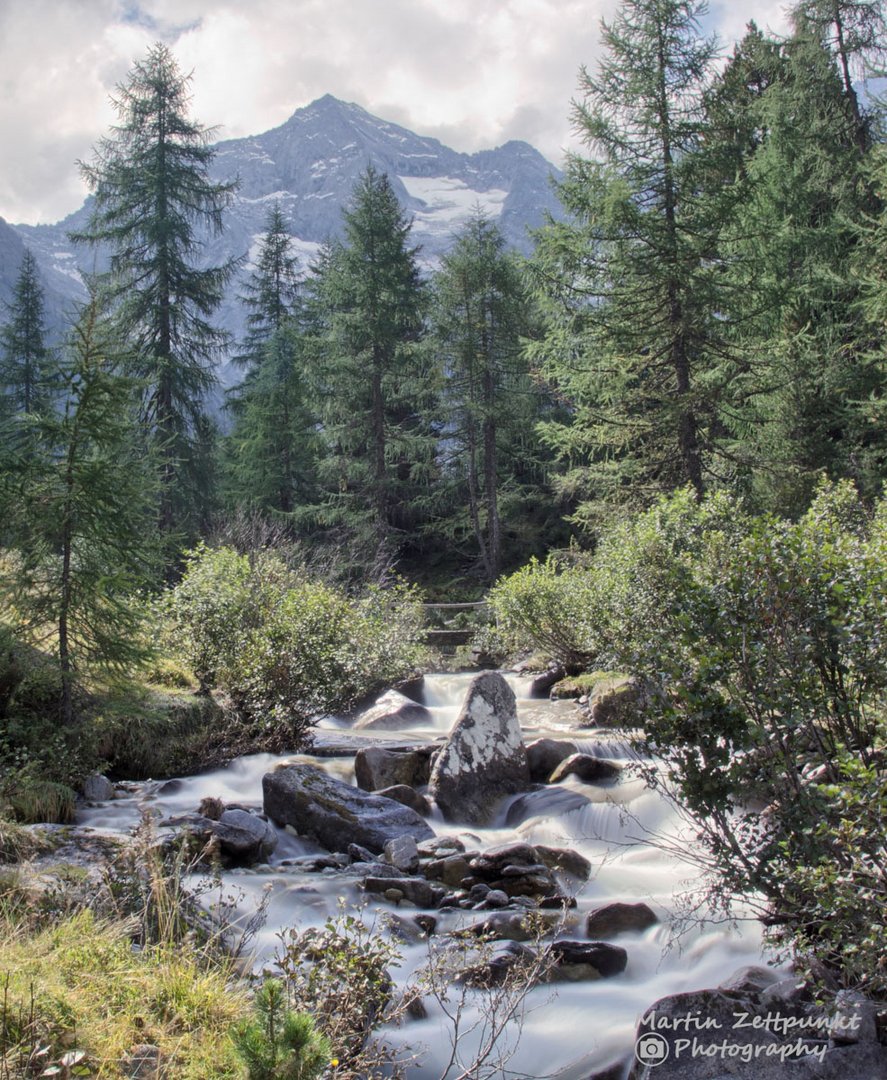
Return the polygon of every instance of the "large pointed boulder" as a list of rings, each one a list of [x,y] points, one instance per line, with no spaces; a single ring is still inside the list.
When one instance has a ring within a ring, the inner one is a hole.
[[[526,752],[517,718],[515,695],[503,677],[498,672],[484,672],[472,681],[459,716],[446,744],[436,758],[430,781],[429,793],[435,800],[447,820],[481,825],[489,823],[501,798],[526,790],[531,784]]]
[[[279,823],[291,826],[301,835],[313,838],[332,851],[346,851],[350,844],[358,844],[379,855],[388,841],[403,836],[410,836],[418,842],[434,837],[433,831],[418,813],[407,806],[388,798],[365,792],[330,776],[317,767],[306,764],[293,764],[280,767],[263,777],[264,810],[267,815]]]

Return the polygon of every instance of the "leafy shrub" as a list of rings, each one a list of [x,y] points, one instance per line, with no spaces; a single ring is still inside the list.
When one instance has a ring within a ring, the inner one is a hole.
[[[498,619],[501,634],[510,638],[516,647],[532,647],[541,649],[553,660],[572,668],[579,668],[594,660],[599,650],[595,615],[599,596],[597,576],[592,568],[567,564],[562,558],[550,554],[544,563],[534,559],[524,568],[498,582],[491,591],[489,600]]]
[[[401,957],[395,946],[353,915],[342,913],[319,928],[312,928],[300,933],[293,929],[283,933],[276,963],[293,1007],[312,1013],[340,1061],[337,1075],[343,1079],[374,1075],[394,1058],[394,1052],[381,1043],[371,1039],[373,1029],[391,1019],[394,985],[388,968],[400,965]]]
[[[682,801],[696,816],[727,893],[765,897],[769,917],[783,928],[776,932],[843,971],[843,978],[887,989],[886,973],[860,959],[873,957],[868,896],[887,885],[887,863],[883,850],[883,816],[872,815],[872,807],[883,804],[884,705],[887,692],[887,510],[868,520],[851,485],[822,488],[809,511],[798,522],[715,513],[704,505],[688,517],[692,541],[681,548],[661,546],[660,556],[637,565],[633,595],[651,597],[645,618],[634,618],[614,648],[619,665],[639,675],[654,675],[662,693],[653,697],[646,732],[650,748],[664,758]],[[826,928],[821,919],[823,894],[836,906]],[[637,536],[650,528],[648,515],[636,524]],[[756,798],[767,809],[752,813],[748,798]]]
[[[228,549],[201,548],[191,554],[182,582],[167,594],[159,606],[169,641],[206,687],[213,685],[228,692],[244,718],[287,733],[291,743],[305,729],[310,718],[320,712],[347,709],[369,694],[410,674],[422,659],[418,641],[421,625],[421,610],[417,594],[410,588],[372,589],[357,600],[284,564],[271,554],[262,553],[251,560]]]

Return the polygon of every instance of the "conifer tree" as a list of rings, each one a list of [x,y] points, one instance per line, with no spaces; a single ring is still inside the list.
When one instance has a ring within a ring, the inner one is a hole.
[[[403,533],[416,527],[415,507],[432,467],[433,445],[424,417],[430,388],[427,358],[418,346],[422,334],[425,297],[416,259],[417,249],[409,246],[410,223],[403,214],[387,176],[369,166],[357,183],[350,208],[344,214],[345,243],[327,250],[316,292],[324,338],[320,386],[325,453],[321,465],[326,497],[319,516],[325,525],[340,526],[366,548],[384,555],[397,548]]]
[[[449,539],[451,543],[470,530],[487,582],[495,581],[502,569],[504,533],[511,515],[516,519],[528,510],[529,486],[522,475],[533,452],[533,431],[539,416],[538,397],[530,380],[521,340],[531,327],[531,305],[516,258],[507,252],[499,228],[478,210],[461,231],[435,277],[431,344],[444,371],[442,391],[443,475],[449,506]],[[540,478],[537,468],[534,491],[538,494]],[[467,515],[469,529],[462,527]]]
[[[294,522],[296,510],[316,501],[315,474],[319,444],[316,418],[310,409],[306,357],[310,351],[299,299],[299,271],[297,258],[292,254],[292,241],[278,203],[270,211],[255,267],[246,284],[247,336],[237,360],[246,370],[244,380],[229,393],[227,405],[234,417],[234,426],[226,444],[226,482],[229,501],[239,507],[284,515]]]
[[[861,419],[860,407],[877,386],[877,372],[866,360],[857,311],[858,281],[853,272],[860,225],[875,208],[853,112],[848,109],[839,66],[819,28],[796,12],[794,32],[780,47],[780,61],[768,86],[746,107],[744,124],[751,123],[760,134],[743,162],[748,184],[741,214],[734,222],[724,272],[739,299],[731,313],[734,354],[721,414],[735,467],[734,480],[760,504],[782,511],[804,509],[822,471],[867,483],[859,462],[860,439],[867,441],[873,433]]]
[[[14,289],[12,301],[6,305],[6,323],[0,331],[0,390],[4,395],[0,405],[5,405],[9,411],[29,414],[41,411],[47,406],[52,396],[50,372],[51,359],[45,344],[44,321],[44,297],[39,278],[36,260],[30,250],[25,250]]]
[[[74,688],[77,675],[90,665],[125,666],[142,653],[137,636],[139,618],[132,594],[152,576],[154,555],[155,475],[133,422],[133,382],[119,373],[122,356],[98,298],[94,296],[84,309],[59,364],[58,375],[64,394],[63,409],[15,418],[4,434],[12,445],[23,431],[36,425],[41,453],[30,453],[2,476],[2,500],[7,509],[7,540],[20,557],[8,580],[0,580],[0,591],[11,597],[33,640],[45,647],[47,639],[55,642],[62,682],[61,717],[67,725],[75,719]]]
[[[254,269],[245,283],[245,294],[241,298],[247,309],[247,336],[235,361],[250,369],[260,366],[262,349],[271,337],[282,328],[287,321],[296,314],[299,291],[299,266],[297,257],[292,253],[292,238],[286,226],[279,202],[275,202],[268,214]]]
[[[645,502],[663,490],[689,483],[700,498],[709,480],[715,386],[709,380],[719,364],[724,342],[717,318],[716,276],[709,261],[721,220],[698,191],[706,131],[703,100],[715,51],[714,44],[701,36],[698,21],[704,7],[693,0],[625,0],[613,23],[603,25],[604,54],[597,75],[581,72],[582,101],[575,108],[576,125],[594,157],[571,156],[559,194],[572,220],[551,224],[540,234],[534,273],[546,317],[546,332],[532,350],[533,359],[574,408],[572,424],[546,424],[545,437],[568,467],[561,485],[582,495],[579,518],[590,519],[607,503]]]
[[[187,116],[189,77],[182,74],[167,46],[158,43],[134,67],[112,101],[120,121],[110,137],[100,140],[92,163],[80,167],[94,195],[93,213],[86,231],[75,238],[110,248],[109,294],[116,300],[120,327],[135,353],[131,371],[145,387],[141,413],[162,461],[159,518],[163,532],[188,526],[196,472],[200,472],[195,435],[207,395],[216,383],[212,366],[227,338],[208,322],[235,267],[233,263],[207,268],[198,266],[202,242],[199,230],[220,234],[223,214],[236,185],[211,183],[207,172],[214,153],[207,142],[212,132]]]

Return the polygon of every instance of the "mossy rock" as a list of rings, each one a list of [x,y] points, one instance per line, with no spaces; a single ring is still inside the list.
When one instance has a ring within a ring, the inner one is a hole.
[[[630,728],[643,726],[643,716],[649,701],[649,691],[638,679],[626,675],[613,673],[597,680],[589,694],[589,720],[584,726],[612,728]]]
[[[599,684],[608,683],[612,681],[627,678],[620,674],[597,670],[592,672],[584,672],[574,676],[569,676],[560,680],[552,687],[550,695],[552,699],[574,699],[591,695]]]

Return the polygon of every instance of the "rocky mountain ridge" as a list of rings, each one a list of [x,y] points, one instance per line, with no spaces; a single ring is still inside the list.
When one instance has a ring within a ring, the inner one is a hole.
[[[237,299],[261,237],[269,207],[277,200],[295,240],[294,247],[306,269],[324,241],[341,233],[341,213],[361,172],[370,164],[387,173],[406,213],[413,218],[413,235],[423,266],[433,268],[452,242],[455,233],[477,205],[498,222],[510,246],[527,253],[531,246],[529,230],[542,224],[546,213],[560,215],[552,181],[559,172],[527,143],[510,141],[497,149],[465,154],[372,115],[362,108],[327,95],[297,111],[281,126],[259,135],[219,142],[210,172],[214,180],[227,181],[237,176],[239,185],[220,237],[202,236],[201,264],[214,266],[231,258],[245,257],[239,279],[232,284],[217,317],[218,323],[236,337],[243,333],[243,310]],[[48,321],[57,330],[85,294],[82,275],[102,268],[102,253],[70,242],[68,233],[84,227],[91,211],[89,198],[81,208],[54,225],[9,225],[0,218],[0,299],[8,301],[25,245],[35,253],[46,290]]]

